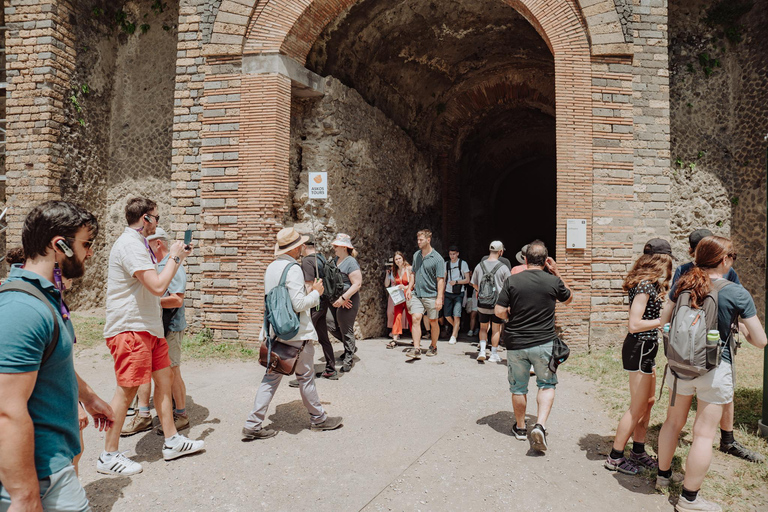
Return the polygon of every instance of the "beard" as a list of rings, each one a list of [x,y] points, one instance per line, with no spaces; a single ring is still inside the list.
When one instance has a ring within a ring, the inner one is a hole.
[[[61,262],[61,268],[62,276],[68,279],[74,279],[82,277],[85,272],[85,262],[77,259],[74,255],[72,258],[64,257]]]

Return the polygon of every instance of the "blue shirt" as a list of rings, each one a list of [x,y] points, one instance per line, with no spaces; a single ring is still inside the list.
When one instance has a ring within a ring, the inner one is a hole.
[[[0,332],[4,333],[0,339],[0,373],[11,374],[38,371],[37,378],[32,394],[27,403],[28,411],[34,425],[34,458],[38,478],[42,479],[70,465],[74,457],[81,451],[78,416],[78,388],[73,359],[74,330],[71,321],[64,321],[59,312],[60,293],[51,282],[39,275],[14,265],[6,282],[23,280],[34,285],[44,293],[56,310],[60,333],[58,344],[45,365],[41,367],[43,353],[53,334],[53,318],[48,307],[35,298],[22,292],[11,291],[0,294]]]
[[[175,293],[184,294],[186,289],[187,277],[183,264],[177,271],[168,287],[166,296]],[[187,326],[185,315],[185,307],[182,300],[182,304],[172,319],[169,326],[169,331],[179,332],[185,329]],[[158,263],[158,273],[162,272],[169,259],[170,253]]]
[[[676,284],[677,280],[689,271],[694,267],[694,262],[689,262],[684,264],[677,267],[674,274],[672,281],[673,286]],[[723,276],[724,278],[737,284],[741,284],[737,274],[735,270],[731,268],[728,273]]]

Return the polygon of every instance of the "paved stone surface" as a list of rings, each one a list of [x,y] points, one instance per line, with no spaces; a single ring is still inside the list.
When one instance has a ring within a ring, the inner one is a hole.
[[[550,449],[545,456],[529,452],[529,444],[510,436],[512,416],[505,364],[479,364],[474,359],[476,349],[465,342],[452,346],[440,341],[438,356],[406,364],[403,349],[385,350],[385,340],[367,340],[360,343],[359,360],[351,373],[336,381],[319,380],[320,397],[330,414],[344,416],[344,427],[336,431],[319,433],[308,431],[309,420],[297,390],[283,382],[267,415],[279,435],[269,440],[243,443],[239,435],[263,372],[256,362],[224,361],[183,363],[192,425],[190,437],[206,439],[206,452],[167,463],[161,457],[162,438],[151,431],[121,440],[121,449],[145,466],[144,473],[131,477],[106,477],[95,472],[95,460],[103,446],[103,436],[92,428],[87,429],[80,477],[96,510],[217,510],[221,511],[310,509],[315,510],[572,510],[613,511],[609,501],[622,503],[623,512],[671,509],[663,495],[656,494],[643,479],[616,475],[602,468],[606,443],[616,426],[591,395],[595,385],[564,371],[549,426]],[[79,372],[104,398],[111,398],[114,388],[111,360],[104,346],[82,351],[75,362]]]

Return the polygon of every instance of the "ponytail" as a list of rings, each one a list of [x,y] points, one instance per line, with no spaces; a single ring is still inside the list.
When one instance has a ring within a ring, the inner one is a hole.
[[[353,250],[347,252],[354,258],[357,259],[358,255],[358,253],[356,249],[351,249]]]

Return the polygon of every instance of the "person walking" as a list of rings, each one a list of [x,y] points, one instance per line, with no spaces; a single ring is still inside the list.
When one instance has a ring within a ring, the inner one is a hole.
[[[548,256],[547,248],[539,239],[529,244],[525,256],[527,270],[510,277],[505,281],[498,298],[495,310],[496,317],[509,321],[505,324],[505,340],[507,351],[508,377],[516,423],[511,429],[517,439],[525,440],[527,435],[526,414],[528,385],[531,366],[534,370],[538,389],[536,422],[530,433],[532,449],[545,452],[548,448],[546,423],[554,401],[558,376],[548,368],[555,338],[555,306],[558,301],[568,305],[574,296],[561,277],[556,262]]]
[[[324,355],[325,363],[325,370],[316,376],[333,380],[339,379],[335,364],[335,354],[328,334],[327,315],[330,305],[329,299],[325,294],[321,294],[319,305],[311,310],[311,319]],[[301,265],[307,290],[311,290],[312,286],[316,280],[324,278],[327,262],[324,256],[316,252],[314,236],[310,236],[305,244]]]
[[[723,412],[720,424],[720,439],[719,450],[724,453],[752,462],[759,463],[765,461],[765,457],[761,454],[746,447],[735,438],[734,433],[734,421],[735,411],[734,402],[732,401],[723,407]],[[713,234],[709,229],[698,229],[689,234],[689,255],[693,258],[698,244],[702,239]],[[694,266],[694,262],[692,261],[677,267],[671,284],[674,286],[679,278],[684,275]],[[731,267],[723,277],[728,280],[737,284],[741,284],[737,272]]]
[[[454,245],[449,248],[449,260],[446,264],[446,280],[448,281],[445,290],[445,297],[443,311],[443,315],[446,320],[452,327],[452,331],[449,340],[449,344],[456,344],[461,322],[462,310],[463,302],[465,294],[465,285],[470,284],[470,271],[467,263],[459,258],[460,253],[458,247]]]
[[[478,304],[478,313],[480,326],[479,333],[479,350],[477,361],[485,361],[487,357],[486,351],[489,328],[491,332],[491,354],[489,362],[496,363],[502,361],[497,351],[500,340],[503,320],[495,315],[495,305],[498,294],[510,273],[509,267],[500,260],[500,255],[503,251],[503,244],[499,241],[493,241],[489,247],[489,255],[478,264],[472,274],[471,283],[475,290]],[[483,296],[483,285],[486,275],[493,288],[491,298]],[[482,301],[490,301],[484,305]]]
[[[412,268],[406,295],[408,309],[412,317],[412,325],[411,332],[414,346],[405,353],[410,360],[420,359],[421,350],[420,346],[422,318],[426,316],[430,323],[431,344],[426,354],[431,357],[437,355],[437,342],[439,335],[438,311],[443,307],[443,296],[445,288],[445,262],[441,255],[431,247],[432,232],[425,229],[417,232],[417,243],[419,250],[414,254]]]
[[[281,278],[287,267],[291,266],[286,275],[285,284],[290,296],[293,309],[299,317],[300,326],[297,334],[291,339],[278,341],[296,347],[304,347],[296,362],[295,371],[302,400],[310,416],[311,430],[316,431],[332,430],[342,426],[342,417],[329,417],[321,404],[316,388],[314,368],[314,347],[312,341],[317,340],[317,333],[311,319],[309,311],[320,303],[320,297],[324,290],[322,280],[314,279],[310,293],[306,291],[303,272],[297,262],[309,237],[300,235],[294,228],[290,227],[279,230],[274,251],[275,259],[267,268],[265,274],[265,294],[269,293],[273,288],[279,285]],[[277,435],[277,431],[263,426],[269,406],[282,379],[282,374],[266,371],[256,395],[253,408],[248,417],[242,430],[242,438],[247,441],[267,439]],[[264,341],[270,332],[262,332],[260,338]]]
[[[354,329],[355,320],[359,309],[360,301],[359,291],[362,285],[362,272],[356,259],[357,253],[352,244],[350,235],[339,233],[332,243],[336,255],[335,262],[343,277],[344,282],[343,293],[336,301],[331,304],[331,311],[335,324],[332,334],[343,343],[344,351],[340,357],[342,365],[341,372],[350,372],[355,363],[354,355],[357,350]]]
[[[16,510],[20,511],[75,512],[91,510],[86,493],[76,475],[72,460],[82,452],[78,400],[92,417],[96,428],[109,431],[113,427],[114,415],[111,407],[94,392],[75,370],[73,352],[75,337],[72,319],[62,297],[63,280],[83,277],[88,259],[93,255],[92,245],[98,232],[98,222],[91,213],[69,202],[49,201],[32,209],[25,219],[22,230],[23,251],[17,254],[25,259],[24,265],[13,265],[0,294],[0,397],[0,511]]]
[[[619,422],[612,449],[604,464],[607,469],[630,475],[637,474],[641,467],[656,469],[659,463],[645,451],[645,440],[656,388],[655,358],[658,352],[658,330],[661,326],[660,315],[665,296],[668,290],[672,268],[671,246],[666,240],[655,238],[647,242],[641,255],[634,264],[624,281],[623,288],[629,297],[629,308],[628,333],[624,341],[622,353],[623,367],[629,374],[630,406]],[[623,454],[630,435],[634,442],[628,458]]]
[[[727,282],[724,277],[730,271],[737,256],[734,246],[729,239],[717,236],[708,236],[699,241],[695,251],[695,266],[681,276],[670,292],[670,299],[663,308],[660,322],[662,326],[671,321],[676,304],[682,293],[689,292],[688,300],[691,307],[698,309],[703,308],[705,299],[712,289],[717,289],[717,328],[719,332],[722,348],[721,360],[715,368],[704,374],[691,380],[676,379],[669,371],[666,376],[666,384],[675,395],[674,405],[670,402],[658,439],[658,465],[657,488],[667,487],[674,479],[671,468],[672,459],[678,445],[679,435],[686,422],[694,394],[697,398],[696,415],[692,431],[693,438],[685,464],[686,471],[682,484],[682,492],[675,508],[678,512],[701,511],[721,511],[720,506],[703,498],[698,494],[711,462],[713,440],[725,406],[733,401],[734,388],[733,377],[733,356],[729,342],[733,335],[734,323],[740,318],[739,326],[749,343],[760,349],[764,349],[768,340],[758,317],[753,298],[741,285]]]
[[[392,259],[393,263],[391,270],[388,274],[388,278],[389,282],[385,282],[385,287],[396,286],[405,293],[409,283],[409,276],[411,272],[411,267],[402,252],[397,251]],[[410,329],[412,320],[407,308],[406,302],[393,306],[392,333],[393,338],[386,347],[391,349],[396,347],[402,333],[404,324]]]

